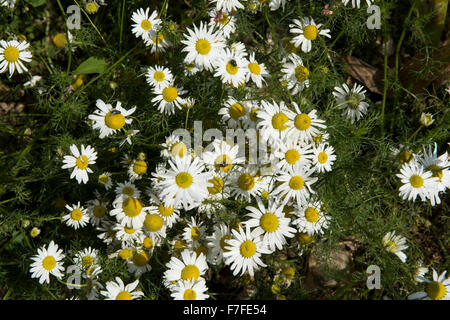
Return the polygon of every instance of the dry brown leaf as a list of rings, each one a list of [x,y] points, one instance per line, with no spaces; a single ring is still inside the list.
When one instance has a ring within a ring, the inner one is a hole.
[[[355,79],[361,82],[372,92],[382,95],[383,93],[383,71],[377,68],[372,66],[365,62],[355,57],[351,56],[344,56],[343,58],[344,64],[345,62],[347,72]]]

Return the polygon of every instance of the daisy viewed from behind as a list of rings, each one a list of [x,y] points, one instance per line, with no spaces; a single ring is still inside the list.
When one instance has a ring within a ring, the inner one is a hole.
[[[420,282],[425,283],[426,287],[425,291],[417,292],[408,296],[408,299],[413,300],[419,299],[424,300],[450,300],[450,277],[445,278],[447,271],[444,271],[440,276],[433,268],[433,274],[432,281],[426,278],[419,276]]]
[[[331,38],[329,29],[321,29],[322,24],[316,24],[312,17],[306,17],[298,19],[294,19],[292,24],[289,25],[290,31],[292,33],[297,34],[290,42],[294,44],[297,48],[301,46],[302,51],[306,53],[311,51],[312,46],[312,42],[316,39],[318,35],[322,35]]]
[[[366,112],[369,105],[368,103],[364,101],[365,97],[364,93],[366,92],[363,86],[355,83],[351,89],[348,87],[346,83],[343,83],[341,88],[338,86],[334,87],[333,95],[335,96],[339,109],[343,110],[343,115],[345,115],[350,119],[352,123],[359,120]]]
[[[63,262],[61,261],[65,256],[62,249],[58,249],[58,245],[53,242],[53,239],[49,244],[47,248],[45,246],[37,249],[37,254],[31,258],[34,262],[30,266],[31,278],[39,278],[39,283],[42,284],[46,283],[49,284],[50,282],[50,274],[60,279],[64,276],[62,272],[66,269],[63,266]]]
[[[360,4],[361,0],[351,0],[352,2],[352,6],[353,8],[357,7],[355,8],[360,8]],[[373,0],[366,0],[367,5],[370,7]],[[342,2],[345,6],[346,5],[348,4],[350,0],[342,0]]]
[[[119,277],[115,277],[115,281],[108,281],[106,284],[106,289],[100,292],[105,298],[105,300],[135,300],[140,298],[144,296],[144,293],[140,291],[135,291],[135,290],[139,283],[139,280],[135,280],[135,281],[126,285],[123,282]]]
[[[405,263],[407,258],[406,254],[402,251],[408,248],[408,245],[406,245],[406,238],[395,234],[395,231],[391,232],[389,232],[383,237],[382,242],[388,252],[392,252],[393,253],[404,263]]]
[[[28,70],[22,62],[30,62],[32,57],[31,53],[28,49],[30,44],[25,41],[21,41],[13,40],[10,41],[0,40],[0,73],[5,73],[8,69],[10,78],[14,74],[15,70],[20,74]]]
[[[223,260],[223,253],[228,251],[226,240],[232,239],[230,231],[228,226],[223,223],[214,225],[214,232],[211,236],[207,237],[208,242],[208,246],[211,252],[208,258],[211,263],[216,265],[220,264]]]

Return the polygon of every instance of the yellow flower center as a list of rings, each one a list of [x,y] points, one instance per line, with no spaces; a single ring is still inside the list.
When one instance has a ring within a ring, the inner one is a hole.
[[[130,217],[134,217],[138,216],[141,212],[142,208],[142,204],[139,200],[135,198],[130,197],[126,199],[125,199],[122,204],[122,209],[126,216]]]
[[[303,34],[306,39],[311,40],[315,40],[318,34],[318,30],[316,26],[312,25],[309,25],[303,28]]]
[[[446,294],[446,289],[445,287],[441,282],[435,281],[428,283],[426,290],[427,296],[434,300],[439,300],[443,298]]]
[[[300,161],[300,155],[298,151],[294,149],[289,149],[291,150],[286,151],[285,155],[285,159],[289,164],[294,165],[299,159]]]
[[[193,239],[197,240],[199,239],[201,235],[201,231],[199,227],[197,226],[195,226],[191,228],[191,236]]]
[[[103,175],[99,176],[99,181],[102,183],[107,184],[109,180],[108,176],[106,175]]]
[[[176,100],[178,96],[178,92],[176,88],[172,86],[167,86],[169,87],[164,88],[162,92],[163,98],[166,102],[172,102]]]
[[[115,300],[132,300],[132,297],[130,292],[126,291],[122,291],[118,294],[117,295]]]
[[[397,247],[397,246],[395,242],[391,240],[390,240],[386,243],[386,247],[392,252],[395,252]]]
[[[64,33],[59,33],[55,35],[52,40],[54,44],[56,47],[61,49],[65,47],[67,45],[67,41],[66,34]]]
[[[100,205],[93,207],[93,215],[98,218],[101,218],[105,216],[106,212],[106,208]]]
[[[175,157],[177,154],[180,158],[184,157],[185,154],[187,154],[187,149],[186,145],[182,142],[177,142],[173,144],[170,149],[171,154]]]
[[[159,213],[164,217],[168,217],[172,215],[174,212],[174,206],[165,207],[163,204],[160,204],[158,208]]]
[[[411,185],[415,188],[419,188],[423,186],[424,182],[423,178],[420,176],[416,174],[415,174],[410,177],[410,181]]]
[[[297,241],[301,243],[304,247],[305,246],[313,242],[314,241],[314,237],[309,235],[308,233],[304,232],[300,233],[297,233],[296,236]]]
[[[219,23],[223,25],[225,25],[229,23],[229,18],[227,14],[226,13],[222,13],[222,17],[219,19]]]
[[[186,242],[183,240],[176,240],[174,244],[174,250],[179,251],[181,251],[185,249],[186,247]]]
[[[45,270],[49,271],[53,269],[56,265],[56,261],[54,257],[52,256],[46,256],[42,261],[42,265]]]
[[[222,191],[224,185],[223,181],[219,176],[218,178],[217,176],[207,181],[213,184],[213,187],[207,187],[209,193],[212,194],[216,194]]]
[[[215,168],[218,171],[222,170],[223,172],[227,173],[232,167],[232,161],[231,157],[226,154],[222,154],[216,158],[214,162]]]
[[[154,79],[158,82],[162,82],[165,78],[165,74],[163,72],[159,71],[157,71],[156,73],[155,71],[153,78],[154,76]]]
[[[136,174],[141,175],[145,174],[147,171],[147,164],[146,162],[142,160],[139,160],[135,162],[133,166],[133,170]]]
[[[163,42],[164,38],[163,34],[162,33],[158,33],[157,37],[152,38],[153,43],[157,44],[158,45]]]
[[[258,121],[257,113],[259,109],[257,108],[253,108],[250,112],[249,116],[251,121],[256,122]]]
[[[294,277],[295,273],[295,269],[291,267],[287,267],[282,270],[283,275],[285,276],[287,280],[292,280]]]
[[[106,115],[105,118],[105,123],[109,128],[119,130],[117,129],[121,129],[124,126],[125,122],[125,116],[120,113],[113,114],[110,110]]]
[[[248,68],[252,74],[259,75],[261,71],[261,66],[260,68],[259,64],[253,62],[248,64]]]
[[[88,162],[88,157],[84,155],[82,155],[76,159],[76,165],[80,170],[84,170],[88,167],[89,161]]]
[[[132,260],[135,265],[139,267],[142,267],[149,263],[150,258],[149,254],[145,251],[142,251],[138,253],[137,252],[133,254],[133,256]]]
[[[196,46],[196,50],[199,54],[206,55],[210,52],[211,46],[211,45],[208,40],[204,39],[199,39],[196,43],[195,48]]]
[[[230,240],[233,238],[229,235],[225,235],[221,238],[220,242],[220,246],[221,248],[224,252],[228,252],[230,250],[226,248],[229,247],[229,245],[224,241],[229,240]]]
[[[308,207],[305,211],[305,217],[308,222],[313,223],[317,222],[319,218],[319,214],[318,210],[312,207]]]
[[[94,259],[90,256],[84,256],[82,259],[82,264],[83,268],[87,269],[88,268],[93,264]]]
[[[193,182],[193,179],[192,175],[187,172],[181,172],[176,175],[175,180],[176,184],[181,188],[185,189],[190,187],[191,186]]]
[[[240,245],[240,253],[243,257],[248,258],[252,257],[256,252],[256,245],[253,241],[247,240]]]
[[[132,250],[128,249],[123,249],[119,252],[119,256],[124,260],[127,260],[133,255]]]
[[[299,82],[303,82],[308,78],[309,74],[309,70],[305,67],[301,65],[300,65],[295,68],[295,73],[294,73],[296,78]]]
[[[144,29],[146,31],[150,30],[152,26],[151,22],[149,20],[145,19],[141,22],[141,26],[143,30]]]
[[[241,104],[237,103],[236,103],[229,107],[229,114],[234,120],[238,120],[238,119],[246,114],[245,109]]]
[[[315,143],[320,143],[322,141],[323,135],[319,133],[320,134],[318,134],[312,138]]]
[[[199,247],[194,250],[197,254],[198,257],[201,253],[205,256],[207,256],[208,252],[208,248],[204,245],[202,243]]]
[[[294,190],[298,190],[303,188],[304,184],[304,181],[302,177],[298,176],[295,176],[291,178],[289,182],[289,187]]]
[[[274,129],[281,131],[283,131],[289,127],[284,123],[288,122],[288,117],[283,113],[276,113],[272,118],[272,125]]]
[[[260,221],[260,225],[263,230],[270,233],[274,232],[278,229],[279,223],[279,221],[276,215],[272,213],[266,213],[261,217]]]
[[[294,122],[295,127],[299,130],[307,130],[311,125],[311,119],[307,114],[303,113],[301,114],[299,114],[295,117]]]
[[[443,176],[443,172],[441,168],[439,166],[435,165],[431,165],[425,170],[431,171],[433,173],[432,177],[437,177],[440,179],[437,181],[442,181]]]
[[[147,230],[151,232],[155,232],[159,231],[163,227],[164,221],[162,217],[160,215],[156,214],[147,214],[144,221],[144,226]]]
[[[405,150],[401,152],[400,152],[398,156],[400,163],[403,163],[401,164],[408,162],[408,163],[412,160],[413,156],[412,153],[406,150]]]
[[[81,220],[82,216],[83,218],[83,213],[82,211],[78,209],[75,209],[71,211],[71,219],[77,221]]]
[[[253,188],[255,184],[254,177],[249,173],[245,173],[241,175],[240,175],[237,182],[238,182],[238,184],[239,188],[245,191],[249,191],[249,190],[253,189]]]
[[[181,274],[181,279],[184,280],[196,280],[199,278],[200,274],[200,272],[197,266],[193,265],[187,265],[182,269]]]
[[[189,289],[185,290],[185,291],[183,295],[183,299],[186,300],[196,300],[196,292],[192,289]]]
[[[131,226],[130,228],[126,226],[124,226],[124,230],[127,234],[131,234],[135,233],[135,228],[134,230]]]
[[[36,228],[33,228],[30,233],[30,234],[33,238],[37,236],[39,232],[40,231]]]
[[[153,239],[150,237],[146,237],[143,241],[143,246],[147,249],[151,249],[153,246]]]
[[[235,63],[234,65],[230,62],[228,62],[226,66],[226,70],[229,74],[234,75],[237,73],[239,68],[238,67]]]
[[[98,11],[98,7],[96,3],[93,1],[88,3],[87,3],[85,7],[86,11],[90,14],[96,13]]]
[[[327,162],[328,156],[325,152],[320,152],[318,155],[318,159],[319,163],[323,164]]]
[[[129,197],[133,196],[134,192],[134,189],[133,188],[129,186],[125,186],[122,190],[122,193],[129,196]]]

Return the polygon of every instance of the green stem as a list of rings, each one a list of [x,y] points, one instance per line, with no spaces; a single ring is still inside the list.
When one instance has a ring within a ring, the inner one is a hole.
[[[188,108],[186,113],[185,128],[187,131],[188,121],[189,116],[190,108]]]
[[[388,65],[387,44],[387,34],[385,24],[386,26],[386,21],[383,21],[384,31],[383,41],[384,45],[384,87],[383,92],[382,107],[380,120],[381,130],[381,137],[384,138],[384,120],[386,101],[388,85],[388,78],[387,74],[388,70],[387,69]],[[384,6],[384,2],[383,0],[383,4]]]
[[[399,59],[400,49],[406,33],[408,23],[411,15],[414,9],[416,2],[416,0],[414,0],[411,6],[407,16],[404,21],[403,26],[402,32],[398,41],[397,48],[396,46],[395,65],[395,79],[396,83],[398,81],[399,65]]]
[[[123,34],[124,20],[125,4],[125,0],[123,0],[122,4],[121,13],[120,28],[119,49],[121,49],[122,45]]]
[[[423,126],[422,124],[407,140],[407,143],[414,137],[416,136]]]

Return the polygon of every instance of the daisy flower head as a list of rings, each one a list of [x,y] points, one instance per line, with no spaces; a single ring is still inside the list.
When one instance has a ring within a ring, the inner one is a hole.
[[[207,181],[212,178],[212,174],[209,172],[203,172],[204,168],[204,164],[201,162],[200,158],[196,157],[191,161],[191,157],[185,157],[183,158],[175,157],[174,161],[168,160],[171,169],[159,175],[162,179],[158,184],[161,188],[161,192],[159,196],[166,205],[177,207],[182,205],[185,210],[188,210],[200,204],[208,195],[207,187],[212,185]]]
[[[141,194],[141,191],[137,189],[137,187],[131,181],[127,181],[122,183],[117,183],[117,185],[115,189],[116,197],[117,195],[115,202],[120,200],[117,199],[119,198],[124,198],[131,197],[140,198]]]
[[[239,56],[233,53],[230,49],[226,48],[222,54],[218,58],[215,63],[215,72],[214,76],[220,77],[224,84],[228,84],[235,88],[239,87],[246,83],[247,79],[248,69],[248,62],[246,59]]]
[[[128,168],[128,173],[129,179],[132,183],[136,180],[140,180],[147,172],[147,170],[148,166],[146,160],[145,162],[146,157],[144,153],[140,153],[137,158],[137,159],[133,160],[129,167]]]
[[[406,238],[395,234],[395,231],[391,232],[389,232],[383,237],[382,242],[387,251],[393,253],[404,263],[405,263],[407,258],[406,254],[402,251],[408,248],[406,244]]]
[[[285,217],[285,213],[283,211],[284,206],[279,204],[278,199],[270,198],[266,209],[261,199],[257,196],[257,207],[249,206],[245,207],[251,213],[247,215],[250,218],[245,223],[252,228],[256,228],[261,234],[265,243],[271,252],[274,252],[276,249],[281,250],[284,244],[286,244],[286,238],[293,238],[297,230],[289,226],[290,222],[290,219]]]
[[[194,65],[196,64],[192,62],[193,63],[188,63],[184,65],[184,73],[186,76],[190,76],[194,75],[200,71],[201,71],[202,68],[198,66]]]
[[[245,45],[241,42],[232,42],[228,47],[231,52],[235,55],[243,59],[246,59],[248,55]]]
[[[330,31],[329,29],[321,29],[322,24],[316,24],[312,17],[306,17],[302,18],[293,20],[293,24],[289,24],[290,32],[294,34],[298,34],[290,41],[297,47],[301,47],[302,51],[306,53],[311,51],[312,46],[312,42],[316,39],[318,35],[327,36],[325,37],[331,38]]]
[[[72,227],[76,230],[85,226],[89,223],[89,216],[87,213],[87,209],[86,209],[80,205],[80,201],[72,206],[66,205],[65,208],[70,212],[62,217],[62,221],[66,223],[68,226]]]
[[[32,57],[31,53],[28,49],[30,44],[25,41],[21,41],[13,40],[10,41],[0,40],[0,73],[5,73],[8,69],[10,78],[14,73],[16,69],[19,74],[28,71],[23,62],[30,62]]]
[[[326,129],[325,121],[317,117],[317,110],[313,109],[309,113],[305,113],[301,112],[297,104],[293,103],[294,109],[295,107],[295,112],[292,118],[293,125],[287,130],[286,134],[288,138],[296,141],[299,140],[308,143],[314,141],[313,138],[317,136],[322,131]]]
[[[103,0],[85,0],[84,3],[84,7],[85,11],[89,14],[95,14],[99,9],[101,4],[102,5],[106,5],[105,1]]]
[[[265,83],[266,82],[264,78],[268,76],[269,76],[269,74],[266,67],[265,67],[264,63],[258,63],[255,58],[255,54],[253,51],[249,56],[247,68],[248,70],[246,78],[246,82],[247,82],[251,79],[256,85],[258,88],[262,88],[263,82]]]
[[[184,101],[181,96],[187,92],[181,87],[176,87],[173,79],[169,84],[161,87],[157,87],[152,91],[156,96],[152,100],[152,102],[158,105],[158,111],[165,114],[170,115],[175,114],[175,107],[181,109]]]
[[[74,262],[77,267],[81,270],[87,270],[91,267],[97,263],[98,257],[98,250],[96,249],[92,249],[91,247],[87,247],[89,248],[86,248],[81,251],[77,252],[74,258]]]
[[[160,89],[169,86],[173,79],[174,78],[172,72],[168,68],[161,66],[155,65],[153,68],[152,66],[147,69],[146,78],[147,83],[152,87]]]
[[[400,178],[403,185],[399,189],[399,195],[403,200],[414,201],[418,195],[422,201],[426,201],[427,196],[432,192],[434,192],[437,188],[436,182],[438,179],[438,177],[433,177],[433,173],[429,171],[425,171],[422,165],[414,161],[410,163],[405,162],[402,166],[400,170],[400,174],[395,175]]]
[[[154,35],[151,39],[145,41],[146,46],[150,46],[151,48],[151,53],[155,53],[157,51],[163,53],[165,52],[167,48],[171,46],[172,44],[168,39],[162,32],[158,32],[158,33]]]
[[[236,29],[236,20],[235,16],[225,11],[218,10],[214,8],[208,12],[210,17],[209,26],[214,26],[219,34],[227,40],[233,32],[234,33]]]
[[[135,290],[139,283],[139,279],[133,282],[126,285],[124,283],[119,277],[115,277],[115,281],[108,281],[106,284],[106,289],[100,292],[105,298],[105,300],[134,300],[139,299],[144,296],[143,292]]]
[[[238,157],[239,149],[239,145],[232,146],[228,142],[224,140],[219,140],[217,139],[212,143],[213,151],[207,151],[203,152],[202,157],[204,163],[214,168],[219,175],[223,175],[228,173],[234,166],[245,163],[245,157]],[[218,177],[215,177],[216,181],[211,183],[215,184],[210,188],[216,188],[223,185],[223,181]]]
[[[308,202],[303,205],[294,205],[294,214],[298,217],[294,220],[293,224],[297,225],[297,228],[300,233],[306,233],[309,237],[313,236],[317,234],[323,234],[325,229],[327,229],[329,224],[330,218],[323,209],[323,205],[321,201],[316,201],[312,202]]]
[[[262,267],[268,266],[261,260],[261,254],[270,254],[271,252],[267,247],[261,236],[261,230],[255,229],[251,231],[250,226],[246,225],[245,230],[240,226],[238,231],[232,229],[232,240],[225,240],[228,250],[223,253],[226,265],[230,265],[230,268],[235,276],[240,272],[242,277],[247,270],[250,276],[254,276],[254,271]]]
[[[122,223],[118,223],[112,228],[115,232],[115,238],[126,245],[130,245],[137,241],[143,233],[142,231],[142,227],[136,229],[132,227],[128,227],[123,221]]]
[[[131,18],[134,23],[132,26],[132,31],[138,39],[140,37],[146,42],[156,35],[156,33],[159,28],[161,23],[162,23],[161,19],[157,18],[157,12],[155,9],[150,15],[150,8],[143,9],[141,8],[131,14],[133,15]]]
[[[161,156],[167,158],[174,158],[177,156],[181,158],[185,156],[189,155],[188,149],[186,145],[182,140],[181,142],[180,136],[174,135],[173,134],[167,137],[165,143],[161,144],[161,146],[165,149],[161,150]]]
[[[223,49],[225,46],[224,40],[222,36],[216,32],[214,32],[214,27],[212,26],[208,29],[206,24],[201,23],[199,29],[194,24],[194,32],[189,27],[187,30],[188,34],[184,34],[186,39],[181,41],[185,46],[182,50],[183,52],[187,52],[187,56],[185,58],[185,62],[188,64],[193,63],[200,68],[205,69],[209,71],[213,71],[214,64],[217,59],[222,53]]]
[[[257,175],[257,171],[253,168],[247,167],[245,168],[239,168],[231,173],[231,182],[230,189],[231,187],[230,195],[236,199],[242,199],[250,202],[252,197],[256,197],[261,195],[262,189],[264,185],[264,179]]]
[[[261,119],[256,128],[260,130],[260,139],[267,141],[271,144],[277,145],[279,140],[284,139],[288,130],[292,125],[292,120],[293,112],[287,108],[286,104],[282,101],[278,103],[274,101],[271,103],[262,99],[261,104],[262,108],[257,111],[257,117]]]
[[[183,240],[185,240],[188,245],[195,245],[205,237],[206,226],[204,226],[202,221],[197,222],[195,218],[191,216],[191,222],[187,222],[187,226],[183,229]]]
[[[338,86],[334,87],[333,94],[339,107],[339,109],[343,110],[343,115],[345,115],[350,119],[352,123],[359,120],[366,112],[369,105],[368,103],[364,101],[366,91],[363,86],[355,83],[351,89],[344,82],[341,87]]]
[[[197,255],[197,253],[186,249],[181,252],[181,260],[176,257],[172,256],[170,260],[165,266],[169,269],[164,272],[164,281],[168,283],[181,280],[186,281],[195,281],[200,279],[205,274],[208,269],[206,258],[203,254]]]
[[[314,168],[309,169],[300,165],[296,165],[292,167],[287,167],[287,171],[280,171],[276,177],[276,180],[279,181],[279,185],[275,189],[273,192],[274,195],[277,195],[283,199],[282,203],[283,205],[287,204],[290,200],[296,201],[297,205],[301,206],[302,204],[306,204],[311,194],[316,193],[311,189],[311,185],[319,179],[316,177],[311,177],[315,170]]]
[[[172,291],[171,296],[175,300],[205,300],[210,297],[206,293],[208,289],[206,285],[205,279],[199,278],[199,280],[193,281],[178,281],[174,287],[170,290]]]
[[[90,222],[93,226],[98,226],[102,223],[107,219],[107,208],[108,202],[106,202],[102,199],[96,198],[98,199],[91,200],[87,202],[88,206],[87,205],[87,210]]]
[[[299,56],[295,54],[291,54],[289,57],[289,62],[287,61],[283,63],[282,74],[283,72],[282,80],[286,81],[287,87],[291,92],[292,95],[295,95],[304,90],[302,89],[309,87],[309,82],[308,78],[310,73],[309,69],[305,66],[302,60]]]
[[[316,170],[319,173],[331,171],[332,169],[331,167],[335,160],[336,160],[336,156],[334,153],[334,148],[326,143],[321,143],[316,147],[314,149],[314,154],[313,163]]]
[[[228,226],[223,223],[214,225],[214,231],[212,235],[207,237],[208,244],[207,244],[211,252],[208,257],[210,262],[215,265],[222,263],[223,259],[223,253],[228,251],[227,246],[226,240],[232,239],[230,231]]]
[[[274,152],[274,156],[279,160],[277,167],[282,170],[297,165],[305,166],[309,166],[312,161],[314,157],[313,150],[309,144],[299,144],[297,141],[286,138],[278,143],[277,148]]]
[[[419,277],[421,281],[426,284],[426,289],[423,291],[417,292],[408,296],[408,299],[413,300],[419,299],[424,300],[450,300],[450,277],[445,278],[447,271],[445,271],[440,275],[432,268],[433,272],[432,281],[428,279],[423,277]]]
[[[143,250],[135,249],[134,248],[132,258],[127,260],[127,268],[128,272],[133,273],[135,277],[139,277],[143,274],[151,271],[150,261],[151,255],[147,250]]]
[[[157,213],[163,218],[164,224],[167,228],[171,228],[180,218],[180,210],[172,205],[167,205],[163,202],[158,199],[156,206],[151,206],[148,212]]]
[[[81,145],[81,153],[75,144],[70,146],[71,155],[64,156],[62,169],[74,168],[72,172],[70,177],[71,179],[75,177],[79,184],[82,182],[86,184],[88,180],[88,173],[94,172],[87,165],[94,164],[97,157],[97,153],[89,144],[85,149],[84,145]]]
[[[227,12],[236,11],[239,9],[244,9],[244,5],[240,2],[243,1],[247,1],[245,0],[212,0],[209,2],[214,3],[216,3],[216,10],[218,11],[222,10]]]
[[[360,4],[361,0],[351,0],[352,2],[352,6],[353,8],[357,7],[355,8],[360,8]],[[367,5],[370,7],[373,0],[366,0]],[[346,5],[348,4],[350,0],[342,0],[342,2],[345,6]]]
[[[150,236],[155,239],[159,239],[167,237],[166,236],[166,232],[167,226],[165,222],[165,219],[159,214],[159,210],[157,211],[153,209],[154,207],[148,207],[151,208],[147,210],[147,214],[146,214],[143,226],[144,226],[143,230],[146,235]]]
[[[37,237],[41,232],[41,230],[39,228],[35,227],[33,227],[30,232],[30,236],[33,238]]]
[[[53,242],[53,239],[49,244],[47,248],[45,246],[37,249],[37,254],[31,258],[34,262],[30,266],[30,273],[32,273],[31,278],[39,278],[39,283],[42,284],[46,283],[49,284],[50,282],[50,274],[58,278],[58,279],[62,279],[64,273],[62,273],[65,269],[62,261],[65,256],[62,249],[58,249],[58,245]]]
[[[95,110],[93,114],[89,115],[88,118],[93,121],[92,129],[99,129],[100,133],[99,138],[102,139],[108,136],[116,133],[122,129],[127,124],[131,124],[132,118],[126,118],[135,112],[136,106],[128,110],[121,107],[121,103],[119,100],[116,104],[116,107],[114,107],[110,104],[105,104],[100,98],[96,102],[97,109]]]
[[[111,173],[107,172],[103,172],[105,173],[100,174],[98,178],[98,182],[104,185],[107,191],[108,190],[112,187],[112,184]]]
[[[275,11],[279,9],[281,5],[283,11],[284,11],[287,0],[270,0],[269,5],[271,11]]]
[[[110,216],[116,216],[117,221],[122,224],[127,226],[128,228],[139,229],[142,227],[145,219],[147,207],[144,207],[144,205],[138,198],[132,197],[128,197],[114,202],[114,208],[110,212]]]
[[[225,102],[222,108],[218,111],[218,115],[222,115],[222,122],[227,123],[228,127],[235,129],[240,128],[243,121],[244,121],[248,111],[248,103],[245,101],[239,101],[230,95]]]

